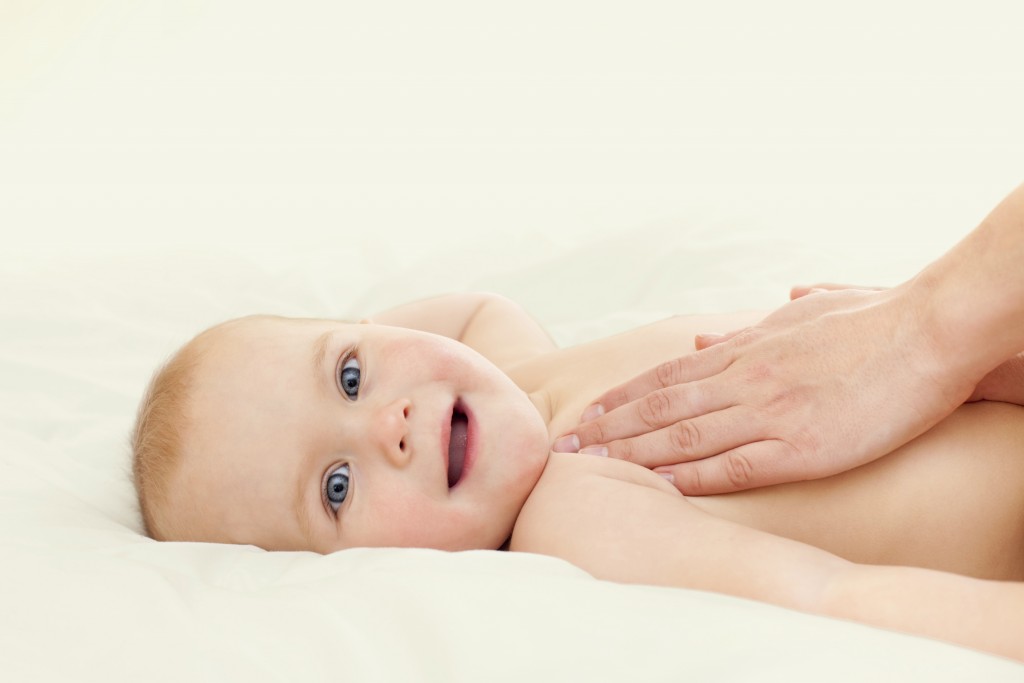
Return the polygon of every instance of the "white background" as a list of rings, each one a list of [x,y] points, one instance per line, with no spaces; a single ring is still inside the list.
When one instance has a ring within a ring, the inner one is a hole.
[[[601,583],[552,558],[507,553],[358,550],[325,557],[205,544],[162,544],[141,536],[127,444],[136,406],[152,371],[172,350],[207,325],[250,312],[357,318],[384,306],[446,290],[490,289],[523,302],[564,343],[602,335],[666,315],[778,306],[793,283],[826,280],[895,285],[948,248],[1021,181],[1024,155],[1024,3],[909,2],[245,2],[238,0],[0,0],[0,606],[0,660],[10,680],[413,680],[535,680],[538,670],[556,680],[910,680],[1019,679],[1021,667],[935,643],[709,594]]]
[[[1024,102],[1024,11],[1020,2],[559,2],[281,2],[112,0],[2,0],[0,9],[0,224],[12,252],[119,250],[165,246],[283,249],[398,239],[411,244],[445,242],[468,253],[481,244],[592,239],[611,231],[709,219],[725,231],[732,224],[808,244],[886,251],[883,243],[920,246],[923,264],[970,228],[1022,178]]]

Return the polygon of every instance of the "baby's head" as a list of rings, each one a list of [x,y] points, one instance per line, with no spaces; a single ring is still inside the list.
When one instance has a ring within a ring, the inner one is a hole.
[[[157,373],[141,406],[133,440],[135,481],[148,533],[159,540],[187,540],[253,544],[269,550],[311,550],[323,553],[356,546],[408,546],[444,549],[497,548],[508,538],[516,517],[542,471],[548,451],[547,428],[534,402],[491,362],[460,342],[428,333],[382,325],[259,316],[230,321],[205,331],[187,344]]]

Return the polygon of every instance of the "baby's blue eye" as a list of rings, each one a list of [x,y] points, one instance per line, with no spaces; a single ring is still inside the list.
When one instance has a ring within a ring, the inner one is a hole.
[[[350,477],[349,465],[342,465],[328,477],[325,487],[326,499],[334,512],[337,512],[341,504],[345,501],[349,489]]]
[[[356,399],[358,395],[361,374],[358,360],[354,357],[346,360],[339,371],[339,379],[340,387],[350,399]]]

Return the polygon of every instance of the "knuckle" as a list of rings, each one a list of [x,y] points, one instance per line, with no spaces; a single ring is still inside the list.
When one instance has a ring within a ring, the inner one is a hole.
[[[595,401],[601,404],[607,411],[627,403],[629,399],[626,389],[618,387],[609,391]]]
[[[693,492],[701,492],[704,490],[701,472],[699,468],[693,468],[692,473],[691,482]]]
[[[700,467],[690,467],[690,478],[689,482],[690,488],[690,492],[694,494],[699,494],[703,492],[703,481],[700,477]]]
[[[684,494],[691,495],[700,495],[704,493],[703,483],[701,471],[701,467],[695,463],[689,466],[676,468],[675,474],[676,480],[676,485]]]
[[[753,480],[754,469],[748,458],[741,454],[733,452],[726,455],[725,460],[725,472],[731,484],[737,488],[747,488]]]
[[[734,346],[738,348],[750,345],[761,337],[761,330],[756,326],[751,326],[743,329],[736,333],[729,341]]]
[[[600,419],[587,423],[581,424],[577,429],[577,436],[579,437],[581,446],[595,444],[600,444],[606,441],[606,427]]]
[[[664,388],[679,383],[678,377],[681,375],[681,361],[677,358],[660,364],[656,367],[655,372],[656,379],[660,387]]]
[[[665,425],[671,418],[672,402],[668,395],[661,391],[657,391],[649,394],[641,401],[638,407],[638,415],[647,428],[659,428]]]
[[[688,455],[692,455],[696,453],[700,446],[702,438],[699,430],[691,421],[681,421],[672,426],[668,431],[668,435],[671,447],[679,454]]]
[[[615,459],[636,463],[637,451],[631,440],[625,440],[614,443],[614,450],[612,454]]]

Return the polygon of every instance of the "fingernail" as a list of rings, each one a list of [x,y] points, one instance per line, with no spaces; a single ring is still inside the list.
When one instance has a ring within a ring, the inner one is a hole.
[[[572,434],[563,436],[556,440],[552,448],[553,452],[561,452],[574,453],[578,452],[580,447],[579,438],[574,434]]]
[[[589,446],[579,450],[580,454],[592,455],[606,457],[608,456],[608,448],[603,446]]]
[[[596,419],[605,413],[603,406],[598,403],[594,403],[587,407],[583,413],[581,419],[584,422],[590,421]]]
[[[661,471],[657,471],[657,475],[658,474],[670,483],[674,483],[674,475],[670,472]]]

